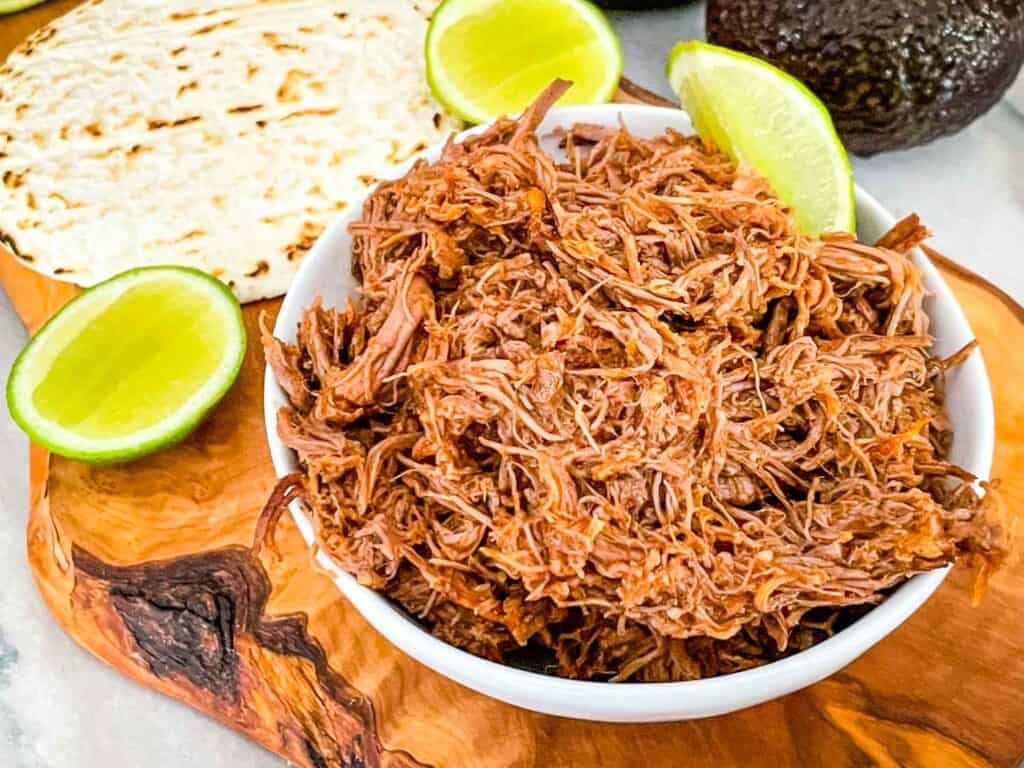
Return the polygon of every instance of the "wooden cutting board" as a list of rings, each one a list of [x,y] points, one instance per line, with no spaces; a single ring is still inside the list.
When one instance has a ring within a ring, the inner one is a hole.
[[[250,349],[237,384],[206,422],[182,445],[125,466],[92,467],[31,447],[28,556],[39,589],[58,623],[86,649],[132,678],[213,716],[297,765],[312,768],[327,766],[645,766],[1012,766],[1024,753],[1024,563],[1017,559],[995,577],[983,605],[970,607],[970,574],[956,570],[931,600],[896,632],[842,672],[804,691],[739,713],[707,720],[655,725],[605,725],[537,715],[493,701],[446,680],[398,652],[363,621],[326,578],[311,569],[305,544],[289,520],[277,530],[281,556],[253,557],[248,549],[257,515],[275,480],[265,444],[261,404],[263,364],[255,323],[261,312],[276,313],[278,301],[245,307]],[[981,278],[936,254],[934,258],[960,299],[978,336],[992,378],[998,423],[994,475],[1003,479],[1002,496],[1011,515],[1024,498],[1024,309]],[[32,273],[0,251],[0,280],[30,332],[75,294],[75,288]],[[0,21],[0,59],[24,35],[75,2],[54,2]],[[626,86],[622,100],[647,96]]]

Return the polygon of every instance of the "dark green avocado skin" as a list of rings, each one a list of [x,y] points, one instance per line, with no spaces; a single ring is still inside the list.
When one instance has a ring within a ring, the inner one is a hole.
[[[688,0],[594,0],[595,4],[606,9],[623,10],[637,10],[662,9],[685,4]]]
[[[707,36],[711,42],[764,58],[805,82],[826,104],[848,149],[862,156],[919,145],[958,131],[991,108],[1014,80],[1024,60],[1024,0],[709,0],[706,11]]]

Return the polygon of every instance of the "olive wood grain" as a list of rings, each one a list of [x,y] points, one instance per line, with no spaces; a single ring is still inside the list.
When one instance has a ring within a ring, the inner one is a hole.
[[[397,651],[378,635],[309,563],[307,550],[292,523],[284,522],[277,533],[280,553],[254,558],[248,549],[259,510],[275,481],[265,444],[261,406],[263,362],[255,326],[260,311],[275,312],[279,302],[261,302],[244,308],[251,344],[238,382],[202,426],[182,444],[128,465],[93,467],[31,447],[28,558],[40,591],[58,623],[85,648],[136,681],[190,704],[303,768],[327,766],[694,766],[1012,766],[1024,751],[1024,564],[1017,558],[993,578],[988,595],[978,609],[970,606],[970,575],[956,569],[930,601],[897,631],[845,670],[803,691],[739,713],[702,721],[653,725],[603,725],[537,715],[484,698],[435,674]],[[969,315],[992,376],[998,423],[994,475],[1003,479],[1001,493],[1010,515],[1024,498],[1024,310],[1009,297],[969,271],[935,254],[935,259]],[[30,332],[75,294],[74,287],[34,274],[0,251],[0,281]],[[29,31],[75,2],[54,2],[0,21],[0,58]],[[652,95],[625,83],[620,99],[651,102]]]

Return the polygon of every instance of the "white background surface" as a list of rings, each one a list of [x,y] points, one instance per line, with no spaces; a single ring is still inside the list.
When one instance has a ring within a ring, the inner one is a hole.
[[[0,421],[2,522],[0,526],[0,766],[6,768],[177,768],[181,766],[270,768],[283,762],[197,713],[127,681],[78,648],[50,619],[32,583],[24,553],[27,488],[27,443],[4,411]],[[897,216],[916,211],[936,234],[932,246],[1000,285],[1018,301],[1024,300],[1024,119],[1005,102],[958,135],[915,150],[853,161],[857,181]],[[663,75],[664,58],[674,41],[703,36],[700,5],[669,11],[613,15],[626,54],[626,77],[670,97]],[[26,335],[5,297],[0,296],[0,370],[7,372]],[[1024,83],[1018,101],[1024,110]]]

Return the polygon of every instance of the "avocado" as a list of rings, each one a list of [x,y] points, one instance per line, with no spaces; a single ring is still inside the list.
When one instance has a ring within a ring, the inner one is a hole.
[[[662,9],[682,5],[688,0],[594,0],[595,4],[607,9],[620,10],[637,10]]]
[[[761,57],[805,82],[825,102],[848,149],[862,155],[917,146],[961,129],[992,107],[1014,80],[1024,60],[1024,0],[709,0],[706,11],[706,31],[710,42]]]

